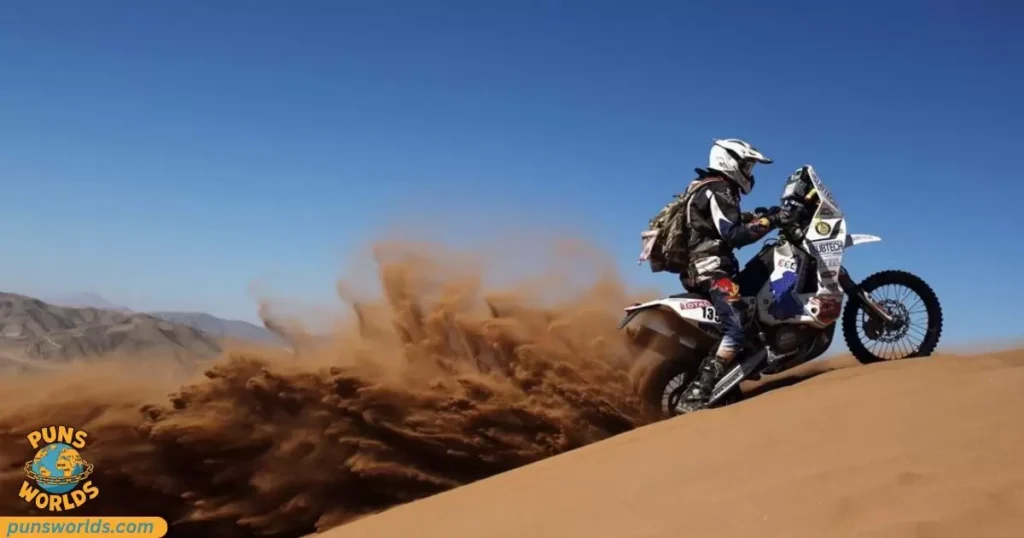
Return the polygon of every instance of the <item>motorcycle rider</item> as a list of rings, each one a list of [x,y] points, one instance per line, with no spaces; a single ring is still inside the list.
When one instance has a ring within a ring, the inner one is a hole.
[[[754,166],[758,163],[769,164],[773,162],[750,144],[740,139],[716,139],[710,151],[708,170],[697,169],[699,185],[693,193],[689,214],[689,235],[687,244],[689,263],[680,279],[686,291],[700,293],[710,298],[720,319],[723,335],[717,347],[703,360],[696,377],[686,389],[677,407],[678,412],[687,413],[701,409],[707,404],[714,386],[729,365],[746,347],[742,314],[736,307],[741,300],[739,288],[735,280],[740,266],[733,250],[755,242],[780,225],[785,216],[776,206],[761,214],[740,213],[740,196],[749,194],[755,185]]]

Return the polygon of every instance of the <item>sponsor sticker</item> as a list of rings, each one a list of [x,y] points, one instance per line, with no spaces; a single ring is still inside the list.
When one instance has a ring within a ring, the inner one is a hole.
[[[825,296],[820,296],[809,299],[811,304],[818,307],[817,320],[825,324],[830,324],[836,320],[839,316],[841,311],[841,302],[838,298]]]
[[[783,269],[796,272],[797,268],[797,264],[795,259],[791,258],[778,258],[776,261],[776,266]]]
[[[825,254],[841,252],[843,249],[843,241],[839,240],[830,240],[826,241],[818,241],[810,243],[810,250],[816,253]]]
[[[835,269],[840,267],[842,263],[842,256],[832,255],[830,256],[825,256],[822,258],[826,267],[831,269]]]

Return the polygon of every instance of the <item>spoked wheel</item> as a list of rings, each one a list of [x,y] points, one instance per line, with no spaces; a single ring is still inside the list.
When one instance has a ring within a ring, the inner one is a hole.
[[[674,360],[670,361],[661,361],[641,374],[639,369],[634,370],[634,383],[641,400],[642,411],[649,420],[656,421],[674,417],[679,415],[676,409],[682,398],[685,391],[696,376],[696,364],[683,360]],[[737,386],[721,397],[712,407],[723,407],[744,399],[743,393]]]
[[[682,371],[677,371],[675,375],[668,379],[662,391],[659,411],[663,416],[670,417],[678,415],[676,409],[682,398],[684,391],[691,382],[691,378],[688,372]]]
[[[639,397],[643,414],[651,421],[663,420],[677,415],[675,408],[682,396],[683,392],[692,379],[693,367],[683,360],[667,360],[654,353],[648,352],[641,356],[630,373],[636,392]]]
[[[891,323],[870,314],[859,301],[849,300],[843,314],[843,334],[850,351],[858,361],[864,364],[931,355],[936,347],[940,337],[943,323],[941,307],[936,294],[928,284],[917,276],[907,272],[893,270],[880,272],[867,277],[859,287],[893,318]]]

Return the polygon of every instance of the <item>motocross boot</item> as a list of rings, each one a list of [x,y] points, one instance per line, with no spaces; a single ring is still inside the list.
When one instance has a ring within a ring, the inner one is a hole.
[[[675,410],[681,415],[702,409],[706,406],[711,394],[712,390],[725,371],[726,365],[723,359],[712,353],[702,362],[696,378],[685,391]]]

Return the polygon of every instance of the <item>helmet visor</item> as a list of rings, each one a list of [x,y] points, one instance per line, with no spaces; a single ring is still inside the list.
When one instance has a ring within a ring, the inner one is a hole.
[[[745,160],[741,161],[740,168],[742,175],[746,177],[752,190],[755,182],[755,178],[753,173],[753,169],[757,161]]]

